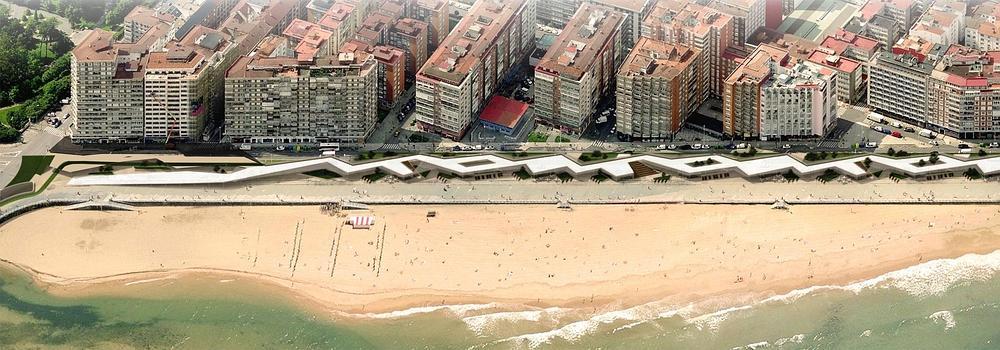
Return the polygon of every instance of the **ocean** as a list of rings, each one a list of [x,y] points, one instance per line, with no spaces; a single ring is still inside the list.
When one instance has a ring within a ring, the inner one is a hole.
[[[599,310],[535,309],[509,312],[509,306],[490,304],[419,308],[389,313],[346,316],[307,310],[286,297],[273,295],[273,288],[258,288],[246,282],[207,277],[152,283],[141,293],[104,293],[100,296],[66,298],[54,296],[35,286],[27,275],[8,268],[0,269],[0,348],[134,348],[179,349],[495,349],[523,348],[556,349],[600,348],[605,349],[1000,349],[1000,251],[985,255],[968,255],[955,259],[936,260],[846,286],[820,286],[729,307],[712,309],[712,302],[677,306],[652,304],[620,309]]]

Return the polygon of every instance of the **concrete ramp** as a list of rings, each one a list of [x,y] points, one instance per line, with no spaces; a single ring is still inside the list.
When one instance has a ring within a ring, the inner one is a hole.
[[[135,207],[120,203],[109,201],[90,201],[82,203],[69,206],[65,209],[72,210],[96,210],[107,211],[111,210],[116,211],[133,211],[137,210]]]

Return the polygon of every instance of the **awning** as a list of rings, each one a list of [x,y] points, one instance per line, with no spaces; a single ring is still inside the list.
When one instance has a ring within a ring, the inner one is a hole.
[[[356,216],[350,218],[349,223],[355,228],[368,228],[373,225],[375,221],[374,217],[370,216]]]

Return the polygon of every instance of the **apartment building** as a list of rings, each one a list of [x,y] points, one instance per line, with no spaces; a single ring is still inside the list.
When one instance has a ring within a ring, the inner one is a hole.
[[[707,94],[697,97],[703,102],[708,96],[721,97],[723,83],[730,73],[723,61],[723,55],[730,46],[744,46],[734,45],[735,25],[733,17],[717,10],[692,3],[685,6],[679,10],[668,6],[657,6],[645,20],[643,24],[643,36],[666,42],[670,44],[684,44],[699,50],[705,56],[706,64],[698,67],[704,70],[698,77],[706,80],[702,83],[706,88],[703,92]]]
[[[460,139],[487,101],[498,89],[500,84],[514,66],[524,58],[534,48],[535,0],[479,0],[469,12],[432,55],[417,74],[416,116],[420,127],[427,131],[437,133],[453,139]]]
[[[418,69],[427,61],[428,55],[428,45],[429,25],[425,22],[410,18],[404,18],[396,22],[390,33],[389,44],[402,50],[406,53],[407,68],[406,70],[407,80],[414,81]]]
[[[539,2],[537,6],[537,22],[544,25],[557,28],[563,28],[570,20],[579,8],[583,0],[545,0]]]
[[[100,29],[95,29],[72,51],[71,62],[71,114],[75,116],[77,121],[71,132],[74,142],[118,142],[141,141],[144,135],[143,118],[143,79],[144,69],[140,54],[145,49],[141,47],[131,47],[133,54],[128,51],[122,52],[123,48],[113,41],[113,33]]]
[[[768,22],[768,16],[777,16],[779,22],[782,15],[781,11],[776,11],[768,12],[768,0],[713,0],[708,2],[707,6],[732,17],[734,29],[733,46],[740,46],[749,41],[751,36],[759,28],[766,27]]]
[[[836,96],[838,100],[851,104],[859,101],[863,94],[865,86],[865,70],[861,62],[842,56],[836,54],[833,50],[825,48],[818,48],[809,55],[806,62],[815,66],[830,69],[836,71]]]
[[[333,32],[323,29],[320,25],[300,19],[293,19],[291,23],[281,33],[289,39],[289,46],[293,47],[298,58],[303,61],[310,61],[319,56],[328,56],[336,51],[338,47],[333,47],[332,39]]]
[[[952,45],[947,50],[930,75],[928,82],[927,105],[928,113],[926,125],[939,132],[962,138],[994,138],[1000,135],[1000,96],[1000,71],[996,71],[995,65],[1000,63],[1000,51],[982,51],[962,46]]]
[[[917,20],[910,30],[910,35],[920,37],[932,42],[947,46],[954,44],[958,44],[965,36],[965,17],[967,9],[965,1],[961,0],[938,0],[933,2],[930,6]]]
[[[447,0],[416,0],[413,12],[413,17],[428,24],[429,28],[428,37],[428,51],[431,52],[437,49],[438,46],[443,43],[450,32],[449,15],[449,6]]]
[[[653,4],[656,0],[582,0],[587,3],[603,5],[611,8],[625,15],[624,21],[621,32],[623,52],[620,54],[624,57],[631,50],[641,33],[643,19],[647,17],[653,8]]]
[[[870,69],[868,93],[868,103],[873,109],[889,116],[902,119],[921,126],[927,125],[927,80],[945,50],[942,46],[916,37],[904,39],[890,50],[882,50],[870,61]]]
[[[850,58],[863,63],[866,65],[882,46],[877,40],[850,32],[843,29],[839,29],[832,34],[828,36],[820,43],[820,47],[824,47],[833,50],[834,54]]]
[[[703,96],[705,88],[704,81],[699,76],[704,73],[700,66],[706,64],[701,50],[683,45],[674,45],[643,37],[632,50],[617,74],[617,110],[616,127],[618,132],[629,136],[634,140],[661,140],[670,138],[681,129],[687,117],[696,110],[701,101],[697,96]]]
[[[569,23],[576,12],[583,3],[601,5],[611,8],[625,16],[622,32],[622,39],[624,50],[622,56],[626,55],[640,35],[642,22],[652,9],[657,0],[546,0],[538,2],[538,8],[537,15],[539,23],[556,28],[563,28]]]
[[[125,16],[122,23],[123,35],[121,41],[126,42],[136,42],[150,29],[159,24],[164,24],[171,25],[174,21],[175,17],[167,13],[162,13],[148,8],[144,6],[137,6]]]
[[[106,32],[96,31],[74,50],[71,70],[73,74],[71,112],[79,118],[71,131],[74,142],[128,142],[188,140],[201,140],[204,135],[216,141],[218,133],[202,133],[207,130],[215,131],[222,123],[224,78],[226,69],[239,57],[249,52],[266,34],[283,29],[277,25],[289,23],[296,13],[297,0],[279,0],[262,7],[243,0],[236,2],[227,0],[175,4],[168,9],[175,20],[172,24],[164,21],[165,14],[141,10],[130,13],[130,36],[141,35],[131,42],[115,42]],[[215,30],[198,23],[219,22],[211,18],[224,10],[230,14]],[[149,28],[141,27],[140,23],[156,23]]]
[[[836,92],[836,73],[800,62],[790,67],[773,66],[774,71],[766,83],[761,85],[760,127],[758,135],[770,137],[803,137],[824,136],[834,127],[837,117]]]
[[[615,75],[620,60],[621,33],[625,15],[601,5],[584,4],[579,9],[539,62],[535,69],[535,82],[534,89],[536,122],[551,126],[566,132],[578,134],[583,132],[592,121],[601,98],[610,92],[614,85]]]
[[[372,45],[383,45],[388,43],[390,30],[393,26],[395,22],[392,18],[382,13],[372,13],[364,19],[354,36],[354,39],[366,42]]]
[[[1000,17],[1000,2],[994,1],[987,1],[974,7],[967,19],[967,24],[964,35],[965,45],[972,48],[983,50],[995,51],[1000,50],[1000,27],[997,23],[997,18]]]
[[[199,26],[192,29],[182,41],[169,43],[164,51],[151,52],[147,55],[145,67],[143,101],[145,108],[143,121],[145,139],[154,141],[183,140],[200,140],[205,127],[209,99],[219,93],[222,76],[218,73],[228,68],[222,65],[225,54],[234,47],[221,32]]]
[[[360,143],[371,133],[377,122],[377,62],[368,54],[342,53],[334,56],[318,58],[313,62],[301,62],[291,57],[269,57],[249,56],[241,57],[228,71],[225,83],[226,111],[225,140],[236,143],[255,143],[278,144],[327,142]]]
[[[723,128],[725,134],[740,138],[777,137],[808,137],[825,135],[833,126],[836,120],[835,72],[798,62],[783,49],[769,44],[761,44],[726,81],[723,103]]]
[[[354,36],[360,24],[355,13],[355,6],[342,1],[338,1],[331,5],[317,23],[323,28],[333,33],[331,39],[330,47],[336,48],[340,47]]]
[[[341,53],[351,53],[356,56],[369,55],[378,62],[377,68],[376,83],[378,90],[378,101],[380,109],[392,109],[400,100],[401,94],[405,91],[406,73],[406,56],[403,51],[391,46],[374,46],[366,42],[357,40],[351,40],[343,45],[340,50]]]

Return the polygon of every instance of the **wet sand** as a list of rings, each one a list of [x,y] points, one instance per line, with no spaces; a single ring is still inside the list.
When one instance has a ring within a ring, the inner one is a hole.
[[[554,206],[498,205],[458,205],[450,206],[375,206],[369,211],[349,211],[347,215],[373,215],[377,222],[371,229],[353,229],[344,223],[348,218],[327,213],[316,206],[282,207],[145,207],[136,212],[65,211],[60,208],[41,209],[0,226],[0,259],[30,272],[50,292],[66,295],[114,294],[132,288],[147,290],[192,275],[264,282],[271,290],[325,311],[355,314],[393,311],[425,306],[482,303],[603,309],[624,307],[656,301],[680,305],[708,300],[733,300],[733,304],[816,285],[846,284],[930,260],[1000,250],[1000,206],[947,205],[850,205],[794,206],[789,210],[776,210],[766,206],[732,205],[593,205],[564,210]],[[426,218],[427,211],[437,211],[437,217]]]

